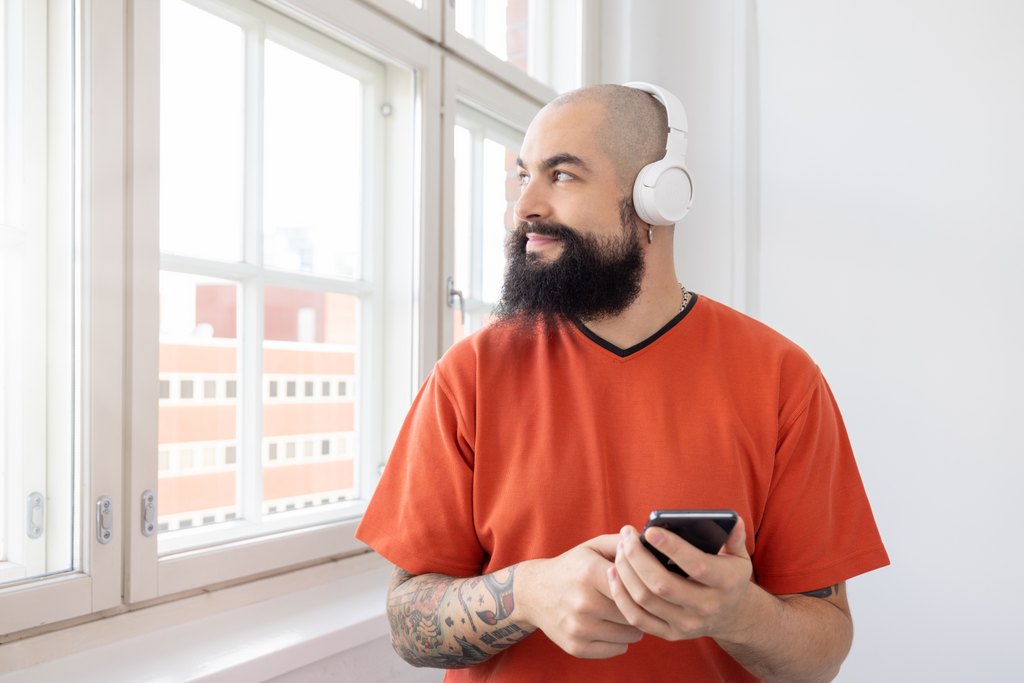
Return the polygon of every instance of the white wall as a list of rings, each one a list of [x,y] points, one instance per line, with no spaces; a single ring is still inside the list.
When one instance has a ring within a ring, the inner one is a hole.
[[[665,86],[680,98],[686,109],[690,131],[687,164],[694,177],[694,208],[676,229],[676,252],[683,285],[723,301],[742,301],[745,271],[733,267],[734,242],[745,227],[743,180],[746,147],[733,144],[735,136],[743,134],[745,121],[733,118],[733,111],[744,112],[735,100],[745,95],[735,92],[733,74],[743,66],[734,64],[735,45],[732,37],[735,11],[730,2],[697,0],[604,0],[602,4],[601,78],[602,82],[648,81]],[[740,159],[735,159],[730,150],[737,150]]]
[[[1019,210],[1024,184],[1024,4],[1011,0],[790,0],[713,2],[657,0],[605,1],[621,19],[615,31],[629,36],[631,68],[609,68],[604,79],[655,78],[678,92],[691,113],[691,166],[697,174],[698,202],[682,233],[681,272],[692,287],[749,310],[808,349],[823,368],[842,406],[870,497],[894,565],[849,583],[858,635],[839,681],[1001,681],[1018,679],[1018,616],[1024,605],[1015,577],[1023,559],[1018,525],[1024,510],[1024,440],[1015,427],[1024,413],[1024,266],[1024,221]],[[749,292],[727,288],[746,277]],[[723,121],[742,134],[726,137]],[[740,263],[747,273],[725,276]]]

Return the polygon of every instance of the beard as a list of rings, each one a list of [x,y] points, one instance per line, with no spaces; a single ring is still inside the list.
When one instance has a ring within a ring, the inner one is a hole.
[[[549,328],[571,321],[595,320],[616,315],[626,309],[639,295],[644,268],[642,245],[635,225],[633,205],[628,198],[620,202],[620,223],[622,230],[619,236],[601,239],[562,224],[545,222],[519,223],[506,240],[506,270],[501,296],[494,313],[497,323],[514,322],[522,328],[533,328],[540,322]],[[549,262],[526,250],[527,232],[554,237],[561,242],[562,252]]]

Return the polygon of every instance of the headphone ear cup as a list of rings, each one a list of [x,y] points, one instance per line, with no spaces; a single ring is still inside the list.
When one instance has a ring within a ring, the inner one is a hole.
[[[692,179],[681,159],[663,159],[643,167],[635,180],[633,195],[634,207],[640,219],[651,225],[673,225],[682,219],[688,211],[692,203],[693,195]]]

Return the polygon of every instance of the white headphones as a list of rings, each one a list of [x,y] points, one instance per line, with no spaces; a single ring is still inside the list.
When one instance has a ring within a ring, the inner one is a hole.
[[[665,105],[669,130],[667,137],[665,157],[643,167],[639,172],[634,184],[633,195],[634,208],[641,220],[651,225],[673,225],[682,219],[691,207],[693,199],[693,183],[685,162],[688,124],[685,110],[679,99],[663,88],[646,82],[633,81],[622,84],[648,93]]]

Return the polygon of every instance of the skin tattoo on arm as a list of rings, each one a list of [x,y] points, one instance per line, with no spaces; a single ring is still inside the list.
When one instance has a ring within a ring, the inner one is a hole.
[[[841,584],[835,584],[835,585],[803,593],[801,594],[809,597],[822,598],[830,597],[834,593],[838,595],[841,588]]]
[[[461,668],[482,662],[523,639],[531,633],[511,619],[515,609],[513,586],[516,566],[487,575],[463,579],[437,574],[413,575],[396,567],[389,592],[388,610],[393,646],[398,654],[415,666],[446,668]]]

